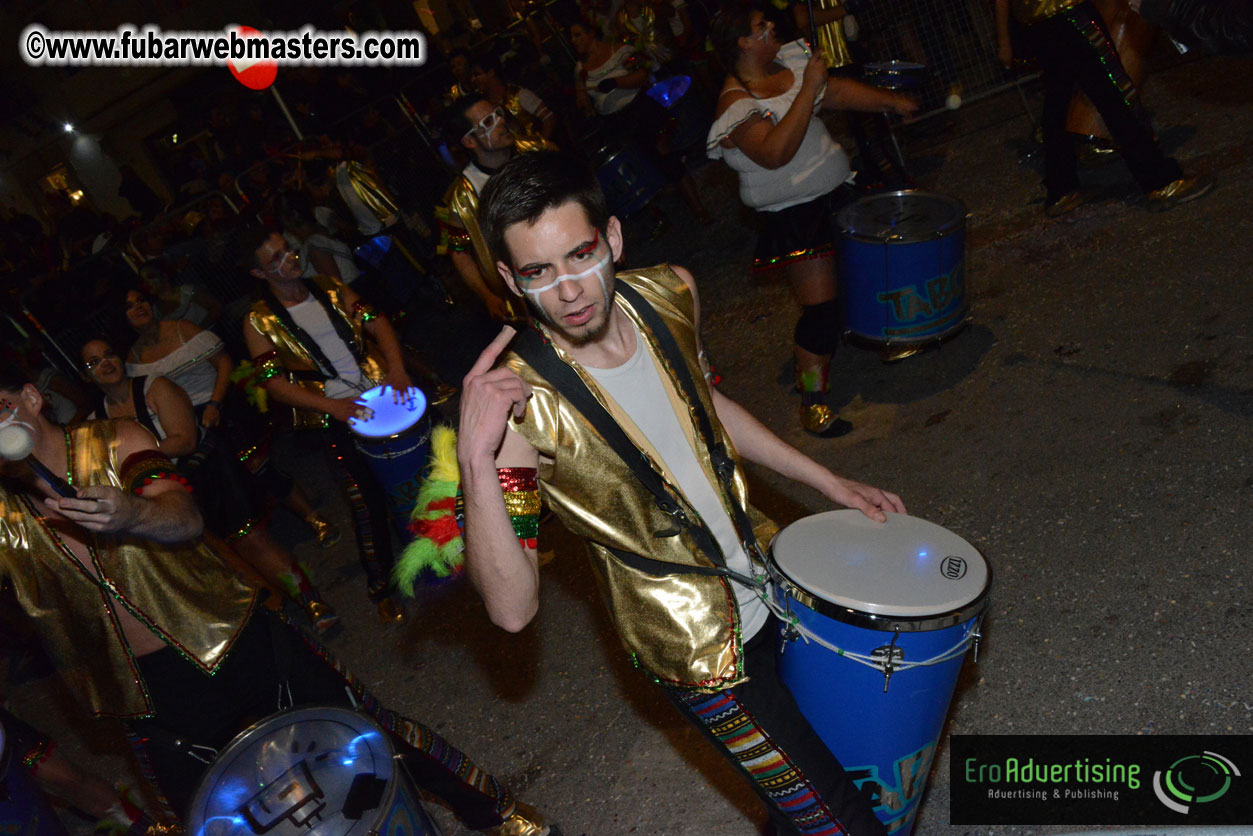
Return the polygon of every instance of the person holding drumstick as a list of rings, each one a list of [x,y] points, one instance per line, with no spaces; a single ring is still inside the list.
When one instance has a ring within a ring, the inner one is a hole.
[[[537,522],[541,485],[544,498],[569,531],[584,538],[619,635],[635,662],[664,687],[669,698],[752,782],[782,833],[884,833],[870,806],[818,738],[775,673],[775,623],[763,552],[773,524],[748,504],[744,472],[735,451],[878,521],[906,509],[897,495],[834,474],[786,443],[710,385],[699,342],[699,300],[692,274],[671,265],[614,273],[625,242],[592,173],[560,153],[538,152],[513,159],[486,185],[479,214],[503,281],[529,307],[535,327],[517,335],[507,325],[463,380],[458,451],[465,505],[467,570],[494,623],[509,631],[520,631],[539,610]]]
[[[840,320],[836,297],[833,214],[855,197],[849,158],[816,116],[821,109],[844,109],[869,112],[890,111],[906,117],[916,111],[917,103],[903,94],[875,88],[850,78],[828,77],[826,62],[801,39],[781,46],[762,10],[748,4],[736,4],[719,11],[710,30],[714,49],[730,72],[723,86],[707,142],[708,156],[723,160],[739,174],[741,201],[756,211],[760,230],[752,267],[756,272],[783,268],[803,312],[794,331],[795,388],[801,393],[801,424],[807,432],[828,438],[852,430],[826,403],[830,363],[840,339]]]
[[[386,496],[350,437],[349,419],[368,419],[372,413],[359,399],[364,392],[380,384],[388,386],[400,397],[414,386],[404,368],[400,344],[388,320],[342,282],[326,276],[303,279],[303,264],[279,232],[259,228],[241,236],[239,265],[262,283],[261,299],[254,304],[243,327],[246,345],[269,397],[291,408],[296,429],[327,429],[332,458],[353,508],[359,556],[366,575],[368,592],[384,622],[404,620],[389,592],[389,576],[394,558]]]

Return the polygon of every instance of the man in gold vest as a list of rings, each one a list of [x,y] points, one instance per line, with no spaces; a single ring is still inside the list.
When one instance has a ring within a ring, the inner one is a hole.
[[[443,230],[444,246],[459,276],[479,298],[495,319],[508,322],[525,320],[525,308],[514,299],[497,275],[477,220],[479,193],[493,174],[516,154],[553,147],[542,137],[520,136],[514,132],[507,109],[482,98],[467,98],[451,105],[444,131],[449,142],[458,142],[474,156],[450,187],[445,197],[446,206],[437,211]]]
[[[201,539],[202,517],[185,482],[146,430],[132,420],[92,421],[68,431],[43,415],[44,398],[36,387],[11,369],[0,369],[0,426],[9,453],[16,437],[54,478],[50,479],[22,462],[0,461],[0,578],[13,586],[18,604],[31,619],[70,688],[94,715],[123,719],[165,797],[167,815],[185,812],[213,755],[258,718],[299,705],[363,705],[387,731],[418,783],[446,800],[468,826],[499,836],[542,836],[551,832],[536,812],[515,800],[506,788],[427,727],[385,709],[331,656],[257,604],[258,591],[241,581]]]
[[[353,418],[368,418],[368,410],[358,402],[363,392],[382,384],[404,393],[413,385],[404,368],[400,344],[388,320],[341,282],[325,275],[302,279],[304,265],[280,233],[258,228],[241,239],[240,266],[262,282],[261,298],[254,304],[243,327],[245,342],[268,398],[290,409],[294,428],[324,430],[342,483],[353,506],[359,555],[366,572],[367,588],[384,622],[403,619],[389,593],[389,576],[394,558],[386,497],[368,464],[354,444],[347,422]]]
[[[745,476],[736,452],[879,520],[905,509],[897,496],[835,475],[789,445],[708,384],[699,339],[699,303],[693,278],[685,269],[666,265],[636,271],[613,271],[623,251],[622,232],[592,174],[574,160],[557,153],[534,153],[511,160],[486,186],[480,216],[502,280],[529,307],[539,335],[517,337],[506,327],[467,376],[462,398],[458,452],[464,497],[468,572],[496,625],[520,631],[539,607],[536,526],[540,493],[568,529],[587,541],[592,563],[621,640],[635,662],[664,687],[669,698],[749,777],[782,833],[817,832],[884,833],[869,805],[807,723],[774,671],[774,617],[764,602],[768,589],[761,547],[774,526],[748,503]],[[573,374],[629,440],[633,454],[621,455],[564,384],[559,387],[522,355],[527,340],[552,352],[560,374]],[[665,501],[647,488],[639,463],[664,486]],[[735,726],[740,746],[721,734],[729,721]],[[765,761],[787,768],[761,770]],[[719,558],[725,573],[712,572]]]

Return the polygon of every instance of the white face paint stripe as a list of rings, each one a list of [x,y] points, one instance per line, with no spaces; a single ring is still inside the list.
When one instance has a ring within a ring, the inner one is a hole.
[[[25,427],[33,431],[34,427],[27,422],[20,420],[17,415],[17,407],[15,403],[0,399],[0,428],[13,424]]]
[[[577,274],[563,274],[556,277],[548,284],[538,288],[524,288],[524,293],[528,294],[538,303],[539,296],[543,293],[566,281],[578,281],[596,272],[601,285],[602,292],[607,298],[607,290],[604,273],[604,269],[610,261],[610,253],[607,252],[595,265]],[[521,285],[524,279],[515,272],[515,280]]]

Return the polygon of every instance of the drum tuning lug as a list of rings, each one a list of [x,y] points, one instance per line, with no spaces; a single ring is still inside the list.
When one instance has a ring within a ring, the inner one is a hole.
[[[883,692],[887,693],[888,691],[890,680],[893,673],[893,669],[889,661],[884,670],[884,683]]]

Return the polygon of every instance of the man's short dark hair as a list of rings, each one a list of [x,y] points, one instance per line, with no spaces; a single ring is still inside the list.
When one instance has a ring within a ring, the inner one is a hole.
[[[2,363],[0,367],[0,391],[15,393],[20,392],[25,385],[34,382],[14,363]]]
[[[534,224],[546,210],[574,201],[582,207],[590,223],[603,233],[607,230],[609,214],[604,194],[594,174],[578,159],[564,152],[552,151],[537,151],[517,155],[489,180],[480,197],[479,220],[490,251],[497,260],[509,262],[511,256],[504,240],[505,230],[519,223]]]
[[[233,246],[235,266],[242,271],[249,272],[254,269],[266,267],[258,263],[256,253],[277,230],[270,226],[258,223],[250,223],[240,229]]]
[[[467,115],[468,110],[477,103],[486,100],[478,96],[466,96],[451,103],[446,110],[440,127],[445,141],[451,146],[459,145],[463,136],[476,126]]]

